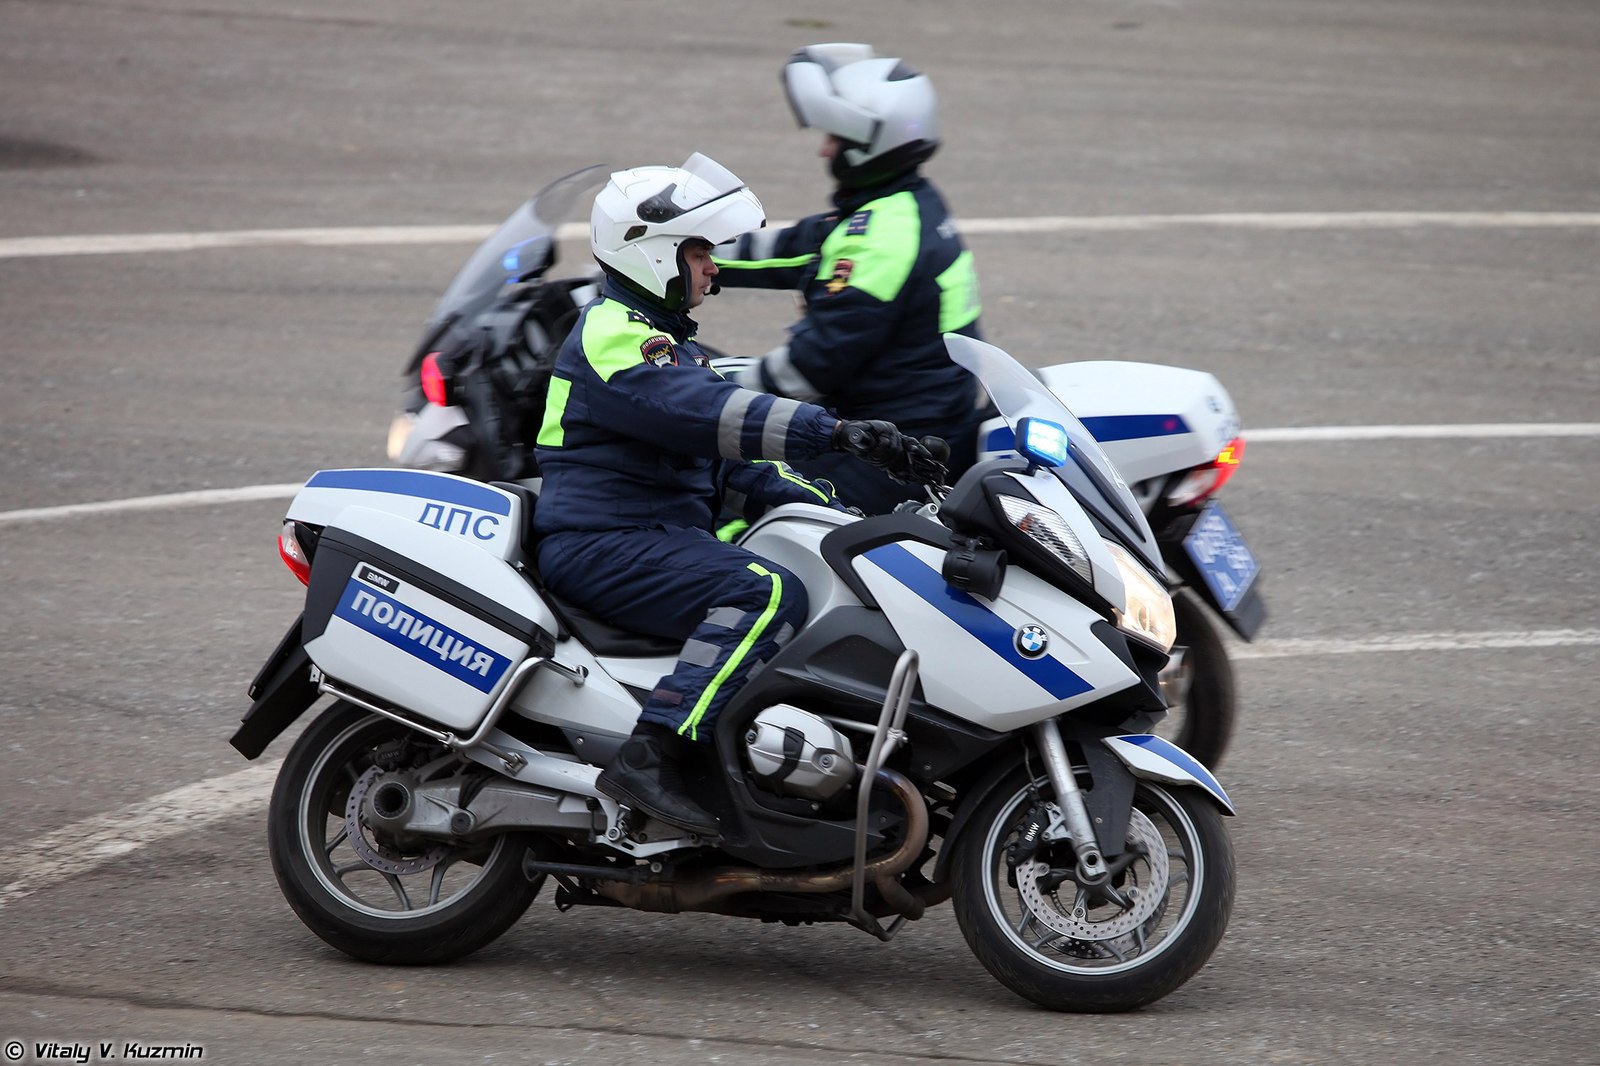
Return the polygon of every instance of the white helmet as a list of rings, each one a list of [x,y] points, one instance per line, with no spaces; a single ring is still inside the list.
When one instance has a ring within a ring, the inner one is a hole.
[[[936,97],[930,80],[897,58],[876,57],[870,45],[847,43],[813,45],[795,52],[784,65],[783,80],[790,105],[801,127],[815,127],[840,139],[844,146],[832,159],[832,172],[843,186],[872,185],[911,169],[930,157],[939,146]]]
[[[690,283],[682,253],[683,242],[698,239],[717,246],[765,225],[764,211],[758,199],[735,175],[704,155],[695,152],[681,167],[647,166],[615,172],[595,200],[591,217],[591,249],[605,272],[676,311],[684,307]]]

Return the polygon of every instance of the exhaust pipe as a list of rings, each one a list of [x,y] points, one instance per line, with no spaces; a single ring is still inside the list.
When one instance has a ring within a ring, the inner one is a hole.
[[[674,879],[636,882],[613,880],[598,881],[594,887],[597,893],[635,910],[666,913],[718,910],[716,905],[729,897],[747,892],[774,892],[820,894],[850,889],[855,871],[853,863],[825,870],[805,873],[790,873],[750,867],[722,867]],[[880,769],[874,780],[897,795],[907,815],[905,838],[900,846],[887,855],[866,863],[865,876],[877,887],[881,896],[900,913],[911,919],[921,918],[925,903],[894,880],[917,860],[927,843],[929,825],[928,812],[920,794],[907,778],[893,770]]]

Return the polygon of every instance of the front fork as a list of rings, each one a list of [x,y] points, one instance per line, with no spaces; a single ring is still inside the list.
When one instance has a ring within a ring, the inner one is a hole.
[[[1107,880],[1110,874],[1096,837],[1083,793],[1078,785],[1056,719],[1048,719],[1031,726],[1035,741],[1042,756],[1067,828],[1071,836],[1077,855],[1076,871],[1079,883],[1087,887],[1100,884]]]

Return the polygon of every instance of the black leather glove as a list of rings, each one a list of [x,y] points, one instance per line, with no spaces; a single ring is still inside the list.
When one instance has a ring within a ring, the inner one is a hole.
[[[833,449],[851,454],[884,471],[895,481],[918,483],[940,482],[945,472],[943,462],[928,444],[900,433],[892,423],[879,420],[842,420],[836,426],[832,437]],[[948,457],[948,448],[941,439],[931,437],[924,440],[936,445],[944,457]]]
[[[841,420],[836,425],[832,435],[832,448],[851,454],[876,467],[886,469],[895,462],[902,450],[903,437],[892,423],[880,420]]]

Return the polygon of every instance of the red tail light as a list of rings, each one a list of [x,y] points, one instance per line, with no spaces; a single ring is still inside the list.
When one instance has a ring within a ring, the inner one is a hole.
[[[1244,453],[1246,440],[1241,436],[1235,438],[1222,448],[1215,460],[1193,469],[1167,494],[1167,502],[1174,507],[1197,506],[1217,493],[1235,473]]]
[[[290,521],[284,523],[278,539],[278,548],[280,556],[285,564],[303,584],[308,586],[311,566],[310,561],[298,540],[295,523]]]
[[[448,384],[438,365],[440,352],[433,352],[425,356],[421,364],[420,377],[422,390],[427,401],[438,406],[448,406]]]

